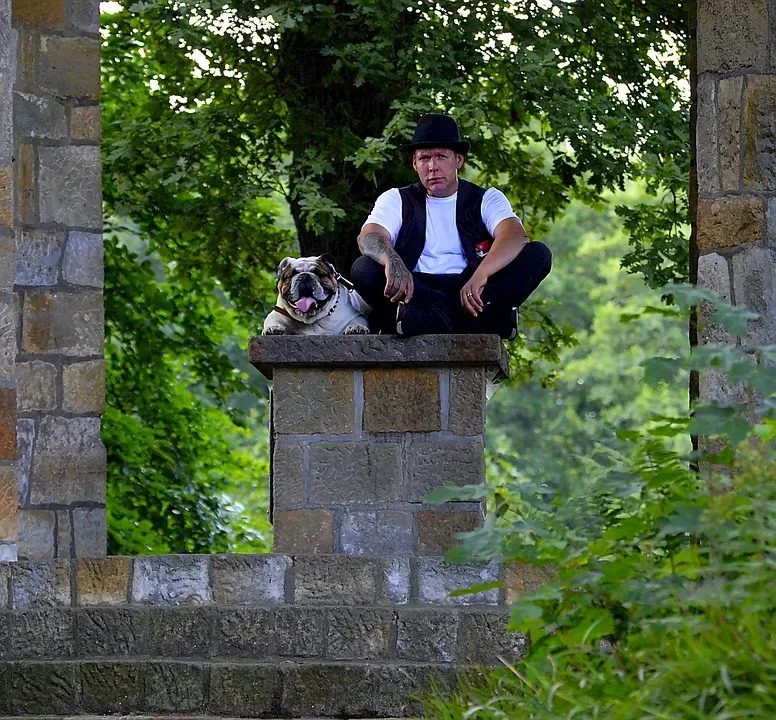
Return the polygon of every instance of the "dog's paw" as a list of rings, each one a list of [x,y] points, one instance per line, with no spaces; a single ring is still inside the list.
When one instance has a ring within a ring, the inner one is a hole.
[[[268,326],[263,329],[262,334],[265,335],[282,335],[287,334],[286,328],[279,326]]]
[[[347,335],[356,334],[369,334],[370,332],[369,328],[363,325],[355,323],[352,323],[345,328],[343,334]]]

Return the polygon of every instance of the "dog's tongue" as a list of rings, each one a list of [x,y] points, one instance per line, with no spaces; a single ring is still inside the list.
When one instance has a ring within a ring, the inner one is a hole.
[[[295,307],[302,312],[305,313],[309,311],[311,307],[317,306],[317,302],[314,298],[304,297],[298,300],[295,304]]]

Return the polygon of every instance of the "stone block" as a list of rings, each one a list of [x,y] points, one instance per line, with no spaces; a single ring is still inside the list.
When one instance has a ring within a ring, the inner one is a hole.
[[[105,360],[94,360],[81,363],[68,364],[63,367],[63,390],[62,409],[67,412],[80,413],[103,413],[105,406]]]
[[[7,689],[10,683],[9,677],[10,673],[8,664],[0,662],[0,688],[4,689],[0,696],[0,712],[4,715],[10,715],[11,711],[10,706],[10,700]]]
[[[433,370],[414,368],[392,368],[364,370],[364,400],[363,427],[368,432],[388,433],[409,432],[431,432],[441,430],[441,420],[439,374]]]
[[[0,668],[5,665],[4,661],[7,660],[11,652],[11,639],[10,624],[13,616],[7,612],[0,612]],[[3,678],[0,675],[0,690],[5,691],[5,687],[2,683]],[[0,708],[4,707],[0,701]]]
[[[37,224],[39,214],[38,213],[37,169],[38,163],[36,148],[29,143],[21,143],[18,156],[18,172],[17,176],[18,190],[18,209],[22,223],[30,225]]]
[[[300,509],[275,512],[273,518],[273,549],[275,553],[283,553],[289,555],[314,554],[325,554],[333,551],[334,535],[333,523],[335,518],[332,510],[318,509]]]
[[[16,246],[15,239],[11,233],[2,234],[7,231],[0,230],[0,291],[8,292],[12,291],[15,279]]]
[[[345,554],[358,556],[408,556],[413,554],[414,546],[414,530],[413,513],[396,510],[377,510],[375,511],[347,511],[342,518],[338,545]]]
[[[98,230],[102,228],[102,204],[100,148],[95,146],[39,147],[39,176],[40,214],[42,223],[55,223],[74,227]]]
[[[408,603],[410,598],[411,572],[410,558],[402,557],[382,558],[380,570],[381,584],[378,588],[377,605],[404,605]]]
[[[17,469],[14,464],[0,466],[0,541],[16,541],[17,535],[17,520],[18,490]],[[0,584],[2,584],[2,576],[0,576]]]
[[[89,33],[95,34],[99,33],[100,11],[99,3],[92,0],[72,0],[69,2],[67,18],[69,26],[76,30]]]
[[[759,314],[760,318],[749,322],[749,333],[742,340],[743,347],[752,348],[762,345],[772,345],[776,336],[776,282],[774,282],[774,263],[776,263],[776,250],[757,246],[752,246],[733,256],[731,260],[733,277],[733,291],[736,305],[744,307]]]
[[[12,663],[8,665],[10,672],[9,684],[11,713],[15,715],[73,715],[78,711],[75,665],[71,663],[30,663]]]
[[[152,712],[167,713],[177,715],[200,711],[204,708],[205,702],[204,687],[205,671],[201,664],[174,662],[149,662],[145,667],[145,709]]]
[[[375,602],[376,590],[377,561],[367,558],[359,558],[342,555],[299,556],[294,560],[295,580],[294,597],[297,604],[371,605]]]
[[[291,565],[290,559],[281,555],[240,555],[235,556],[216,556],[211,559],[212,583],[215,603],[235,605],[259,603],[280,603],[284,601],[286,571]]]
[[[21,560],[14,564],[11,569],[12,593],[12,602],[15,609],[42,607],[69,606],[71,602],[70,573],[70,565],[68,561],[59,559],[48,561],[35,561]]]
[[[79,557],[101,557],[106,554],[107,544],[107,529],[105,507],[97,508],[74,508],[72,511],[74,526],[75,555]]]
[[[20,137],[28,138],[63,139],[66,135],[65,107],[54,98],[43,95],[20,92],[15,92],[13,98],[13,106],[14,124]]]
[[[165,608],[155,607],[149,611],[149,651],[152,656],[173,658],[208,657],[212,646],[213,628],[213,612],[208,608],[197,607]]]
[[[102,233],[70,232],[66,244],[62,268],[64,281],[74,284],[102,288],[104,283],[104,261],[103,238]]]
[[[14,224],[14,197],[13,174],[11,166],[0,166],[0,227],[9,228],[13,228]]]
[[[309,500],[314,503],[337,505],[400,501],[402,497],[401,483],[402,477],[401,460],[402,448],[399,443],[348,442],[339,443],[321,442],[312,444],[309,451],[310,459],[309,475],[310,481]]]
[[[140,707],[142,692],[142,667],[139,663],[130,661],[122,662],[102,662],[97,663],[87,662],[81,663],[78,669],[78,681],[81,703],[81,710],[88,713],[103,714],[132,713]]]
[[[450,370],[449,407],[449,429],[452,433],[460,435],[483,435],[485,430],[485,416],[487,377],[484,367],[476,368],[454,368]]]
[[[371,671],[373,702],[375,707],[384,717],[407,718],[423,718],[423,708],[417,698],[435,688],[441,693],[451,692],[454,688],[453,675],[449,668],[429,665],[379,665],[373,667]]]
[[[329,613],[327,640],[327,656],[334,660],[360,660],[365,661],[386,659],[390,652],[390,642],[394,620],[393,611],[386,609],[382,610],[367,608],[344,607],[331,609]]]
[[[10,603],[9,586],[11,574],[11,570],[13,566],[11,563],[1,562],[0,565],[0,610],[10,609]]]
[[[17,550],[20,557],[32,560],[44,560],[55,557],[55,548],[56,516],[53,510],[33,510],[21,507],[17,511]]]
[[[89,106],[79,106],[71,108],[71,139],[75,141],[100,142],[102,132],[101,117],[101,109],[99,105],[91,105]],[[88,3],[92,6],[97,6],[89,0],[76,0],[77,2]]]
[[[0,165],[5,166],[12,162],[14,142],[13,137],[13,92],[16,73],[15,68],[6,74],[0,68]],[[5,34],[0,27],[0,67],[2,63],[2,56],[11,51],[15,61],[16,51],[16,37]],[[11,32],[10,28],[6,29]]]
[[[448,563],[437,558],[421,557],[417,559],[418,595],[418,602],[422,604],[449,605],[497,605],[499,600],[498,588],[454,597],[450,597],[450,593],[456,590],[466,589],[479,584],[496,582],[500,580],[500,567],[493,563],[480,566],[467,566]]]
[[[768,50],[768,15],[765,0],[752,0],[744,4],[739,3],[734,0],[708,0],[698,6],[697,17],[697,44],[698,72],[725,73],[748,68],[766,69],[769,63]]]
[[[95,608],[82,609],[77,612],[77,639],[79,656],[92,659],[103,657],[133,656],[145,654],[148,634],[148,615],[146,611],[127,608]]]
[[[431,491],[452,483],[457,486],[483,484],[485,480],[484,445],[482,441],[475,440],[467,442],[442,442],[410,441],[407,450],[407,501],[412,502],[423,502]]]
[[[17,408],[21,411],[50,411],[56,407],[56,388],[57,368],[53,364],[37,360],[30,362],[19,362],[16,366],[16,376]]]
[[[21,229],[17,235],[16,258],[16,284],[26,286],[47,286],[56,285],[58,281],[59,266],[64,238],[64,233],[46,230],[29,230]]]
[[[509,616],[505,613],[467,612],[460,615],[459,641],[460,645],[460,661],[478,665],[499,665],[503,663],[514,664],[524,657],[529,645],[527,637],[521,633],[507,631]]]
[[[698,257],[698,285],[715,292],[727,302],[731,302],[732,295],[731,291],[730,270],[727,258],[717,253],[709,253]],[[700,305],[700,334],[701,344],[716,343],[728,343],[735,342],[734,338],[719,324],[710,322],[716,309],[710,304],[704,301]]]
[[[25,294],[23,312],[22,353],[59,354],[70,356],[101,356],[103,352],[104,327],[103,293],[95,291],[76,293],[53,292],[49,293],[30,292]]]
[[[278,668],[268,665],[212,664],[211,669],[208,709],[210,714],[232,717],[280,717],[281,678]]]
[[[33,91],[40,91],[38,82],[37,73],[40,42],[40,35],[32,28],[24,28],[22,27],[18,29],[18,68],[16,86],[21,89],[27,89]]]
[[[14,382],[14,363],[17,351],[16,344],[16,314],[17,299],[14,295],[3,293],[0,297],[0,382]]]
[[[0,388],[0,460],[14,461],[17,457],[16,428],[16,408],[17,404],[16,391],[12,388]]]
[[[12,622],[12,656],[17,659],[36,660],[67,659],[75,656],[75,616],[72,609],[60,609],[28,610],[14,615]]]
[[[735,192],[739,191],[742,172],[740,147],[741,141],[741,105],[743,77],[722,78],[718,84],[719,140],[721,186],[722,192]]]
[[[272,392],[273,424],[275,433],[309,435],[318,433],[341,434],[351,433],[355,430],[354,391],[353,373],[349,370],[304,370],[283,370],[275,373]]]
[[[425,662],[454,662],[456,658],[456,650],[458,634],[458,613],[435,610],[431,611],[421,610],[403,610],[398,613],[396,651],[398,659]]]
[[[139,557],[134,559],[133,567],[132,602],[168,605],[193,605],[210,603],[212,599],[208,570],[208,560],[206,556],[159,556]]]
[[[76,562],[76,604],[81,607],[103,605],[108,606],[126,604],[128,600],[130,569],[130,558],[116,556],[97,558],[79,558]]]
[[[17,465],[19,498],[24,502],[28,498],[29,492],[29,484],[32,468],[32,460],[35,434],[36,430],[36,421],[31,418],[18,418],[16,427],[17,435],[18,460]]]
[[[286,510],[296,508],[305,503],[305,489],[303,459],[303,448],[299,443],[280,437],[275,441],[272,458],[272,482],[273,506],[275,510]]]
[[[744,141],[744,152],[743,175],[744,184],[749,190],[771,191],[776,190],[776,161],[773,157],[773,147],[776,140],[776,120],[773,115],[776,111],[776,77],[769,75],[762,76],[750,75],[747,80],[743,95],[742,130]]]
[[[70,558],[74,556],[75,550],[73,543],[72,523],[69,510],[58,510],[55,512],[56,518],[55,549],[55,556],[62,558]]]
[[[324,642],[327,632],[326,628],[327,619],[325,610],[314,608],[306,608],[295,606],[287,606],[275,609],[274,622],[274,637],[276,654],[282,657],[322,657],[324,648]]]
[[[0,562],[16,562],[17,558],[17,546],[15,541],[2,541],[0,544]]]
[[[505,565],[504,572],[505,599],[508,604],[516,602],[522,598],[526,593],[534,591],[553,578],[554,573],[550,566],[537,566],[511,562]]]
[[[41,87],[61,98],[89,98],[95,100],[100,99],[100,44],[98,39],[82,37],[61,37],[44,35],[41,39],[39,63],[39,75]]]
[[[701,197],[711,194],[718,194],[720,187],[719,158],[720,160],[719,133],[717,111],[717,82],[715,76],[701,75],[697,81],[697,96],[696,147],[698,190]]]
[[[374,715],[374,705],[372,697],[372,684],[369,667],[364,665],[343,665],[290,664],[282,666],[283,682],[281,714],[286,717],[368,717]]]
[[[754,196],[732,196],[715,199],[699,199],[697,212],[698,246],[699,252],[711,251],[759,241],[763,236],[765,225],[765,198]]]
[[[252,608],[234,609],[220,608],[215,617],[215,621],[212,647],[214,656],[226,658],[237,657],[250,658],[254,660],[266,658],[272,654],[273,637],[272,626],[272,615],[270,610],[266,608]]]
[[[419,511],[417,515],[418,531],[418,555],[442,555],[455,546],[460,545],[461,541],[456,538],[457,534],[471,531],[482,526],[483,520],[481,512],[475,511],[443,510]]]
[[[12,3],[13,13],[13,18],[16,22],[28,24],[42,29],[55,30],[63,30],[65,21],[65,0],[26,0],[22,2],[16,1]]]

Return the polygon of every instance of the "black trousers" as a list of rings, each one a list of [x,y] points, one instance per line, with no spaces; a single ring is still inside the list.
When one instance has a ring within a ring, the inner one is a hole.
[[[482,298],[486,306],[482,314],[474,318],[461,308],[459,293],[462,287],[471,277],[475,269],[471,266],[458,275],[441,275],[413,272],[414,290],[412,299],[408,305],[423,314],[424,332],[463,333],[498,332],[500,323],[511,308],[520,306],[550,272],[552,260],[550,249],[542,242],[529,242],[513,261],[492,276],[483,290]],[[351,279],[357,291],[374,310],[370,318],[371,331],[396,332],[396,305],[383,295],[386,279],[384,266],[363,255],[356,260],[351,269]]]

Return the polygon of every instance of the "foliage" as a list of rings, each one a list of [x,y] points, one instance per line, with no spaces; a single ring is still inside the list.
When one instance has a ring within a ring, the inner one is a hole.
[[[530,632],[532,644],[526,658],[516,666],[495,672],[484,687],[465,687],[454,698],[428,698],[429,715],[436,718],[600,718],[604,719],[773,717],[776,712],[776,647],[770,631],[776,612],[772,591],[776,534],[772,511],[776,508],[776,418],[772,410],[776,384],[772,348],[760,348],[754,358],[735,346],[705,346],[685,356],[647,365],[652,381],[675,383],[677,367],[725,373],[751,390],[746,406],[721,403],[695,406],[691,416],[657,417],[639,429],[622,433],[630,441],[629,453],[602,452],[595,460],[595,491],[570,489],[568,496],[547,493],[541,485],[526,478],[507,480],[489,499],[499,510],[490,514],[484,529],[468,534],[466,557],[510,559],[545,566],[553,579],[513,605],[513,629]],[[689,431],[728,440],[722,453],[702,460],[702,472],[696,472],[668,441]],[[681,306],[690,306],[700,299],[717,304],[727,331],[745,333],[745,311],[730,307],[703,289],[671,287]],[[439,493],[437,500],[451,499],[452,490]]]

